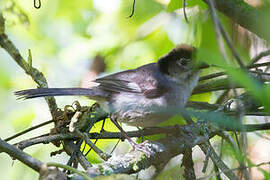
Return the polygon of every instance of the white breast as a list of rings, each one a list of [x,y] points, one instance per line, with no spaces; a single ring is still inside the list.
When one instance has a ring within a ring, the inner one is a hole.
[[[170,90],[166,93],[160,97],[151,99],[147,98],[141,93],[136,93],[122,92],[113,96],[110,103],[104,104],[107,110],[115,115],[118,121],[126,123],[133,126],[148,127],[152,126],[157,126],[161,122],[166,120],[173,116],[179,108],[184,108],[187,101],[193,89],[196,85],[200,74],[195,74],[194,76],[195,80],[190,83],[177,83],[173,81],[169,82]]]

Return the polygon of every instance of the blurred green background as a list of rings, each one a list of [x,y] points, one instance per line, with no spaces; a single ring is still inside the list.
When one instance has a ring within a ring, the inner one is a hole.
[[[92,61],[97,54],[104,57],[107,68],[103,74],[111,73],[140,66],[147,63],[154,62],[177,44],[182,43],[187,43],[201,48],[201,55],[205,61],[224,66],[224,61],[218,50],[216,38],[209,14],[206,10],[206,5],[199,0],[189,1],[187,12],[189,19],[189,23],[185,22],[182,10],[178,10],[182,5],[182,1],[156,0],[136,0],[134,17],[128,18],[132,10],[133,1],[115,0],[83,0],[77,1],[57,0],[51,1],[41,0],[41,9],[35,9],[32,0],[1,0],[0,5],[1,11],[6,21],[6,32],[26,60],[28,49],[31,49],[33,60],[33,66],[43,72],[47,79],[50,87],[78,87],[84,76],[88,71]],[[0,48],[0,122],[1,126],[0,137],[4,138],[33,125],[50,120],[50,114],[44,99],[36,99],[24,101],[16,99],[13,92],[18,90],[37,87],[30,77],[26,75],[4,50]],[[2,153],[0,157],[0,169],[1,179],[37,179],[38,174],[17,161],[12,161],[10,157]],[[24,150],[44,162],[52,161],[66,164],[68,157],[64,153],[50,158],[49,153],[58,149],[52,145],[38,145]],[[89,105],[91,102],[85,98],[73,97],[58,97],[57,102],[60,109],[78,99],[82,105]],[[48,132],[52,126],[47,126],[39,130],[35,131],[15,140],[14,142]],[[217,94],[208,94],[194,96],[193,100],[207,101],[214,102]],[[235,43],[240,53],[247,61],[250,53],[240,45]],[[115,142],[111,143],[107,141],[97,144],[110,152]],[[225,27],[231,27],[230,21],[221,14],[220,18]],[[100,161],[93,153],[90,159],[95,162]],[[118,149],[124,148],[124,152],[128,148],[121,142]],[[107,124],[106,130],[113,130],[111,124]],[[234,75],[239,78],[239,73]],[[213,68],[210,72],[216,72]],[[261,91],[257,89],[253,91]]]

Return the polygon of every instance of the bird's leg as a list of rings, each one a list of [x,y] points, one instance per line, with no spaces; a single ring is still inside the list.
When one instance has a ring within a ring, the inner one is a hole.
[[[118,123],[116,119],[112,116],[110,118],[111,120],[114,124],[121,132],[125,138],[126,138],[133,148],[134,149],[138,150],[139,151],[143,152],[149,157],[151,156],[151,152],[145,144],[149,143],[149,141],[147,140],[139,144],[135,143],[128,135]]]

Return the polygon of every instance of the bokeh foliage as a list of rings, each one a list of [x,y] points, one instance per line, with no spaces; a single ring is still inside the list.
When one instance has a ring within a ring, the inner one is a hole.
[[[183,0],[136,0],[134,17],[128,18],[132,9],[132,1],[116,0],[87,0],[75,1],[57,0],[51,1],[41,0],[41,8],[36,10],[33,6],[33,1],[25,0],[1,0],[0,9],[6,20],[7,33],[14,42],[22,54],[27,58],[27,49],[31,48],[33,56],[33,65],[43,71],[51,87],[59,87],[78,86],[82,75],[86,72],[93,57],[98,54],[104,56],[107,66],[107,73],[133,68],[155,61],[178,43],[188,43],[198,47],[198,58],[210,64],[216,65],[220,68],[211,69],[211,72],[221,70],[228,71],[232,81],[241,84],[258,100],[263,104],[268,112],[270,111],[270,89],[268,85],[263,85],[255,79],[249,76],[246,72],[237,70],[237,65],[230,51],[226,49],[229,59],[225,60],[220,53],[211,18],[205,2],[198,0],[187,0],[187,8],[195,11],[188,14],[189,24],[185,22],[182,12]],[[1,127],[5,130],[0,132],[1,137],[6,137],[28,126],[32,123],[36,124],[50,119],[46,105],[42,99],[26,101],[17,101],[12,94],[14,90],[36,87],[31,79],[24,74],[5,52],[0,50],[0,105]],[[22,165],[8,166],[4,167],[2,162],[11,162],[6,156],[1,162],[0,171],[5,179],[17,179],[20,173],[26,175],[19,179],[31,179],[38,176]],[[28,151],[38,157],[42,157],[46,160],[67,162],[66,156],[48,159],[48,153],[56,147],[51,146],[46,152],[40,148],[32,148]],[[207,93],[191,97],[192,100],[208,102],[216,98],[215,94]],[[249,61],[249,52],[236,43],[234,43],[246,63]],[[219,14],[222,23],[229,33],[232,23],[227,17]],[[63,98],[59,97],[58,102],[60,107],[73,102],[76,98]],[[111,148],[115,141],[100,141],[97,145],[103,148]],[[100,162],[100,159],[91,152],[88,159],[93,162]],[[176,117],[166,124],[183,123],[180,118]],[[106,123],[105,129],[115,131],[111,123]],[[89,106],[89,101],[81,97],[80,102]],[[95,128],[99,130],[101,124],[97,124]],[[43,133],[47,132],[49,128],[44,128]],[[215,115],[212,119],[222,117]],[[210,73],[207,69],[203,74]]]

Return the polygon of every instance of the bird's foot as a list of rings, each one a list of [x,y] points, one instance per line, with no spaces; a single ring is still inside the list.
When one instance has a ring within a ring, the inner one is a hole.
[[[136,142],[131,143],[132,147],[133,147],[132,151],[137,150],[142,152],[146,154],[147,157],[150,157],[152,153],[152,152],[149,146],[150,142],[149,140],[145,140],[145,141],[139,144],[134,143]]]

